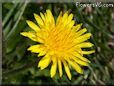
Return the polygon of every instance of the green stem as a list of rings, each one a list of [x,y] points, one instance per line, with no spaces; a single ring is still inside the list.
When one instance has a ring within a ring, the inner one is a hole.
[[[38,59],[33,62],[30,63],[20,67],[6,72],[3,72],[3,76],[7,76],[13,74],[20,72],[21,72],[21,71],[34,66],[37,65],[42,58],[43,57],[39,57]]]
[[[22,16],[27,5],[27,2],[25,2],[24,7],[23,5],[22,10],[19,17],[18,18],[14,26],[7,36],[6,39],[6,40],[10,38],[10,36],[14,33],[17,26]]]
[[[14,11],[18,4],[16,3],[14,6],[8,13],[4,19],[2,24],[3,26],[3,28],[8,21]]]

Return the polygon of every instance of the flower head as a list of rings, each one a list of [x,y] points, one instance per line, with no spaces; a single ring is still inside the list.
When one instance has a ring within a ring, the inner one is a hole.
[[[42,14],[41,12],[40,15],[34,14],[34,16],[38,24],[38,25],[34,23],[31,21],[27,20],[27,23],[32,30],[32,31],[27,32],[23,32],[20,34],[29,38],[34,41],[38,42],[38,44],[36,45],[34,45],[28,48],[28,50],[34,53],[38,53],[38,56],[44,56],[40,61],[38,64],[38,68],[39,67],[42,69],[46,68],[51,63],[52,63],[50,71],[51,78],[52,77],[56,74],[57,69],[58,67],[59,74],[61,78],[63,74],[62,68],[63,66],[69,79],[71,80],[70,66],[75,69],[78,73],[83,74],[83,70],[82,69],[80,66],[88,66],[89,60],[82,55],[86,54],[90,54],[94,52],[94,50],[88,51],[84,51],[83,48],[88,48],[93,46],[93,44],[86,41],[90,38],[91,34],[92,33],[84,33],[88,30],[85,28],[81,29],[82,24],[76,24],[75,26],[75,20],[73,20],[73,14],[70,14],[67,12],[62,15],[62,11],[59,15],[56,21],[55,20],[50,10],[46,10],[46,13]]]

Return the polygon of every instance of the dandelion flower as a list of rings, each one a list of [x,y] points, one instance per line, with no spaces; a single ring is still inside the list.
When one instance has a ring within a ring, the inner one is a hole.
[[[70,68],[76,69],[74,70],[78,72],[77,73],[83,74],[83,68],[82,70],[81,66],[88,66],[89,60],[82,55],[87,54],[95,53],[94,52],[94,50],[86,51],[83,50],[83,48],[88,48],[93,46],[93,44],[86,41],[90,38],[91,34],[92,33],[84,33],[88,30],[85,28],[81,29],[82,24],[75,24],[75,20],[73,20],[73,16],[72,12],[70,15],[67,11],[63,14],[61,11],[56,21],[55,20],[50,10],[46,10],[46,13],[40,13],[40,16],[36,14],[34,14],[35,19],[38,24],[38,25],[33,22],[29,20],[26,21],[29,26],[32,30],[28,32],[23,32],[20,34],[26,37],[27,37],[36,42],[38,42],[38,44],[31,46],[27,49],[33,53],[38,53],[38,57],[41,56],[43,56],[43,58],[39,61],[38,66],[41,70],[46,68],[50,65],[48,64],[53,64],[51,65],[50,74],[53,78],[56,73],[58,67],[58,71],[61,78],[63,74],[63,66],[69,79],[71,80],[71,75]]]

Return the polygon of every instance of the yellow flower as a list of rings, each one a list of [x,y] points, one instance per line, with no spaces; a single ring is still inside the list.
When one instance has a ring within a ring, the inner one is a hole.
[[[46,13],[42,14],[41,12],[40,15],[34,14],[34,16],[38,24],[39,25],[37,25],[31,21],[27,20],[27,23],[32,30],[32,31],[27,32],[23,32],[20,34],[29,38],[34,41],[38,42],[38,44],[36,45],[34,45],[28,48],[28,50],[34,53],[39,53],[38,56],[44,56],[40,61],[37,66],[41,68],[39,69],[43,69],[47,67],[48,67],[49,64],[52,63],[51,67],[50,72],[51,77],[53,77],[56,73],[58,67],[59,74],[61,78],[63,74],[62,67],[64,66],[66,73],[69,79],[71,80],[70,66],[75,69],[78,73],[83,74],[83,71],[81,67],[79,66],[88,66],[89,60],[82,55],[85,54],[90,54],[94,52],[94,50],[88,51],[83,51],[83,48],[88,48],[93,46],[93,44],[89,42],[85,41],[88,40],[90,38],[91,34],[92,33],[88,33],[84,34],[87,30],[86,28],[81,29],[82,24],[76,24],[75,26],[75,20],[73,20],[73,14],[68,14],[68,12],[67,12],[62,15],[62,11],[59,15],[56,21],[55,21],[53,16],[50,10],[46,10]]]

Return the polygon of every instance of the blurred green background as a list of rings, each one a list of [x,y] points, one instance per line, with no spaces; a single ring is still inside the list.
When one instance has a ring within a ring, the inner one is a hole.
[[[103,85],[108,84],[114,84],[114,7],[85,7],[76,7],[75,3],[34,3],[30,2],[32,3],[2,3],[2,11],[3,39],[3,53],[2,70],[3,68],[2,84],[53,84],[57,85],[62,84],[82,84],[80,85],[86,84],[90,84],[94,85],[99,84]],[[74,18],[76,21],[76,23],[83,23],[83,27],[85,27],[89,30],[87,31],[93,34],[90,40],[95,46],[92,48],[96,50],[95,54],[90,55],[86,56],[91,62],[90,66],[86,68],[84,66],[84,70],[85,70],[83,75],[78,74],[73,70],[71,70],[72,77],[72,81],[69,81],[65,72],[62,78],[59,78],[58,72],[56,75],[53,79],[51,78],[50,77],[50,67],[47,68],[43,70],[42,71],[37,68],[37,63],[38,59],[37,54],[34,54],[26,50],[31,45],[35,44],[35,42],[31,41],[31,40],[20,35],[20,32],[27,31],[31,30],[30,29],[26,23],[25,20],[30,20],[35,21],[34,16],[33,18],[33,13],[37,13],[38,14],[41,12],[45,13],[46,9],[50,9],[52,12],[56,20],[61,10],[62,11],[64,12],[68,10],[70,12],[74,14]]]

